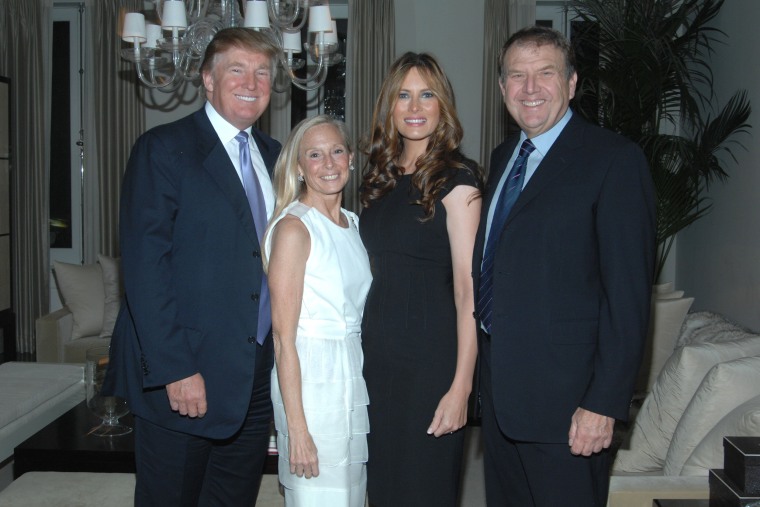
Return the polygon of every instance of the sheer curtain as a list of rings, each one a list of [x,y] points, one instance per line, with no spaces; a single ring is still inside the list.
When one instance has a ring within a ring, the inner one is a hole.
[[[17,352],[26,357],[34,352],[34,320],[48,311],[48,290],[49,214],[48,181],[51,56],[50,41],[52,30],[52,0],[0,0],[0,74],[11,78],[12,147],[11,156],[11,199],[13,204],[12,243],[14,298],[13,308],[16,314]]]
[[[140,12],[143,7],[143,0],[119,0],[113,1],[87,0],[89,46],[91,50],[89,68],[93,69],[85,86],[92,103],[86,118],[86,132],[90,132],[89,141],[85,145],[85,222],[83,226],[86,233],[84,259],[88,262],[95,262],[97,253],[118,257],[118,214],[122,175],[133,143],[145,129],[145,112],[141,95],[145,92],[137,82],[136,75],[131,65],[120,58],[121,43],[119,21],[124,12]]]
[[[481,143],[480,158],[486,171],[490,170],[489,165],[491,151],[503,141],[507,134],[508,114],[506,110],[498,84],[498,57],[502,47],[510,35],[525,26],[534,24],[536,0],[486,0],[484,23],[484,66],[482,92],[483,100],[481,127]]]
[[[368,133],[374,104],[388,68],[395,58],[395,37],[394,0],[349,0],[349,5],[346,93],[346,121],[355,144]],[[356,149],[354,163],[356,169],[344,191],[344,207],[357,212],[360,208],[359,199],[359,188],[362,171],[367,158]]]

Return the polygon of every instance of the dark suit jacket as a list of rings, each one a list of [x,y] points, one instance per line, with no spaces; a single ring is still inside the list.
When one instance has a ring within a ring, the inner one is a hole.
[[[250,208],[239,178],[204,109],[178,121],[151,129],[140,137],[133,148],[124,177],[120,207],[120,240],[125,296],[113,335],[107,388],[126,398],[133,413],[151,422],[178,431],[214,438],[227,438],[241,427],[251,398],[256,352],[256,336],[262,271],[260,248]],[[208,408],[205,418],[190,419],[171,411],[164,385],[200,372],[205,380]],[[280,151],[280,144],[254,128],[253,136],[270,173]]]
[[[490,361],[493,401],[499,426],[508,437],[523,441],[566,443],[572,414],[580,407],[625,421],[648,327],[655,247],[655,208],[653,186],[644,155],[636,144],[611,132],[589,124],[574,114],[523,190],[512,209],[500,237],[494,267],[492,334],[485,359]],[[496,186],[517,143],[516,137],[498,146],[492,153],[489,176],[473,258],[474,292],[478,294],[486,218]]]

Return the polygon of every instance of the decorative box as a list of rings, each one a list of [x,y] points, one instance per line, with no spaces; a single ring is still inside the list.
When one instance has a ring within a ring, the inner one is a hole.
[[[723,441],[724,451],[724,471],[727,477],[747,496],[760,496],[760,437],[732,437],[726,436]]]
[[[716,469],[710,469],[709,484],[710,496],[709,507],[756,507],[760,506],[760,496],[747,496],[725,475],[724,470]]]

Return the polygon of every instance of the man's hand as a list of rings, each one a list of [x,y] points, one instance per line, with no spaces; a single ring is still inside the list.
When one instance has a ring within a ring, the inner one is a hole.
[[[178,412],[183,416],[196,417],[202,417],[206,414],[207,408],[205,385],[204,379],[199,372],[189,377],[166,385],[166,389],[171,409]]]
[[[612,439],[614,423],[614,418],[591,412],[579,407],[572,417],[568,443],[572,454],[587,456],[597,453],[610,446]]]

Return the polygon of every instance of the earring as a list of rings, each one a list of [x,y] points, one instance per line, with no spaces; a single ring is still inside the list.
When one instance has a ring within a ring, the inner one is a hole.
[[[299,174],[297,179],[298,179],[299,182],[304,182],[304,178],[302,174]]]
[[[354,171],[354,165],[352,164],[350,164],[348,168],[350,171]]]

